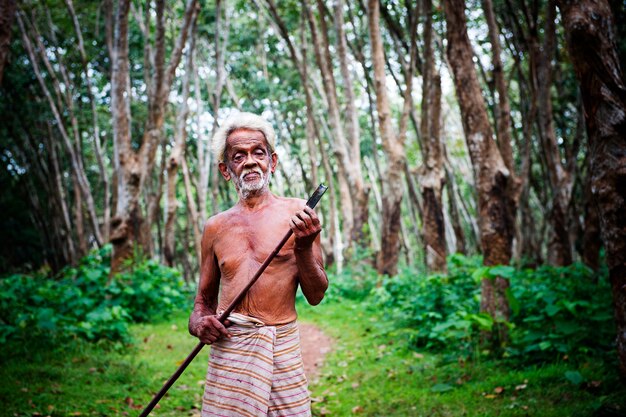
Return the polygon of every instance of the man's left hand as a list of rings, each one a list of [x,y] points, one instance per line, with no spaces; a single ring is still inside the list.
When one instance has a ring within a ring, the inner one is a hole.
[[[320,221],[314,210],[307,206],[302,210],[297,212],[290,220],[290,226],[295,236],[295,249],[306,249],[310,248],[321,230],[321,226]]]

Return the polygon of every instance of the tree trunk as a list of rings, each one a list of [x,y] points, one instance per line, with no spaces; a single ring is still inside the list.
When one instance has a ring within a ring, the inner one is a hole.
[[[401,205],[403,190],[402,181],[404,158],[404,133],[397,135],[393,130],[391,118],[391,111],[387,94],[385,68],[384,48],[380,31],[380,12],[378,0],[369,0],[367,10],[369,31],[374,72],[374,82],[380,134],[384,150],[387,156],[387,165],[382,184],[383,189],[382,204],[381,249],[377,257],[377,269],[381,274],[396,275],[400,249]],[[407,88],[405,96],[405,111],[407,102],[411,96],[411,75],[407,80]]]
[[[474,169],[475,183],[478,195],[478,212],[480,231],[480,238],[484,259],[484,264],[488,266],[509,263],[511,256],[511,249],[513,234],[513,220],[510,207],[513,203],[508,197],[506,192],[510,175],[493,138],[485,104],[474,67],[472,48],[467,32],[465,13],[465,5],[463,0],[445,0],[444,5],[448,43],[447,55],[452,68],[467,144]],[[488,313],[499,323],[509,320],[509,305],[505,294],[509,280],[499,277],[494,280],[488,278],[482,279],[481,311]],[[506,325],[499,324],[493,341],[496,346],[506,340]]]
[[[15,0],[0,0],[0,85],[2,85],[3,73],[8,59],[10,47],[13,22],[15,16],[16,4]]]
[[[149,248],[149,225],[144,225],[145,220],[141,210],[140,199],[146,180],[152,173],[157,148],[161,141],[165,108],[176,70],[179,64],[190,26],[195,21],[199,9],[197,0],[187,0],[184,16],[179,35],[172,51],[169,63],[165,68],[165,55],[164,0],[156,1],[156,39],[154,55],[154,71],[149,94],[148,119],[139,151],[135,152],[131,147],[130,128],[130,101],[131,97],[128,46],[128,16],[131,3],[127,0],[120,0],[115,19],[115,27],[111,60],[112,64],[111,85],[111,109],[113,121],[114,143],[114,167],[117,174],[117,200],[115,216],[112,220],[111,242],[114,248],[111,264],[111,273],[114,274],[120,270],[122,262],[132,256],[135,244],[139,243],[145,249]]]
[[[195,46],[195,22],[190,27],[189,46],[186,53],[186,62],[182,84],[182,94],[181,98],[182,102],[178,111],[174,136],[174,145],[167,161],[167,193],[166,218],[164,236],[164,248],[163,252],[166,265],[171,267],[174,266],[174,256],[176,248],[175,241],[175,230],[176,214],[178,207],[178,201],[176,193],[178,181],[178,172],[180,167],[183,162],[186,146],[187,132],[186,127],[189,110],[188,102],[190,87],[190,79],[194,70],[193,57]],[[191,221],[195,223],[196,219],[188,219]]]
[[[344,87],[345,96],[348,139],[348,159],[351,163],[350,169],[354,179],[351,185],[353,200],[353,224],[351,235],[352,241],[363,246],[367,246],[367,237],[363,229],[368,222],[368,198],[369,190],[364,183],[361,161],[359,125],[353,90],[353,83],[347,56],[347,45],[346,36],[343,28],[344,22],[343,0],[336,0],[334,7],[334,18],[337,40],[337,50]],[[323,3],[318,0],[318,5]]]
[[[103,218],[102,237],[105,242],[109,240],[111,214],[110,201],[110,197],[111,189],[110,184],[105,166],[104,152],[100,142],[100,133],[98,121],[98,114],[95,99],[93,92],[93,82],[91,78],[88,62],[81,30],[77,17],[75,13],[72,0],[65,0],[66,5],[71,17],[78,42],[79,51],[81,55],[81,59],[86,86],[92,114],[93,134],[93,138],[95,153],[104,192],[103,203]]]
[[[353,206],[353,199],[350,186],[353,182],[354,175],[351,171],[351,164],[348,158],[348,150],[341,120],[336,87],[330,55],[324,14],[320,13],[320,24],[319,31],[316,23],[314,14],[307,2],[303,2],[309,24],[315,59],[322,75],[324,91],[328,110],[328,119],[331,129],[331,134],[329,138],[337,163],[339,190],[342,203],[341,205],[344,241],[350,243],[350,238],[354,223]]]
[[[420,129],[423,142],[425,146],[424,152],[426,156],[424,163],[420,170],[419,180],[423,203],[423,240],[427,270],[435,272],[446,272],[446,250],[445,227],[442,200],[442,193],[445,180],[443,169],[442,146],[440,138],[441,98],[441,82],[439,74],[435,73],[436,69],[432,38],[432,0],[424,0],[423,7],[426,18],[424,26],[424,59],[422,69],[422,111]]]
[[[608,2],[604,0],[585,0],[581,1],[559,1],[571,59],[580,84],[584,107],[590,153],[591,188],[599,210],[601,230],[605,244],[617,326],[617,346],[620,376],[626,382],[626,290],[626,215],[626,147],[626,89],[617,54],[612,16]]]
[[[564,168],[557,142],[554,123],[553,108],[550,90],[552,86],[553,73],[552,64],[556,45],[555,34],[555,26],[556,11],[555,0],[549,0],[547,4],[543,45],[540,44],[538,30],[536,30],[537,22],[534,22],[534,30],[530,30],[529,45],[529,65],[538,107],[537,118],[541,146],[546,165],[550,187],[552,201],[549,219],[551,225],[548,246],[548,262],[554,265],[566,265],[572,263],[572,247],[569,235],[568,207],[573,183],[569,174]]]

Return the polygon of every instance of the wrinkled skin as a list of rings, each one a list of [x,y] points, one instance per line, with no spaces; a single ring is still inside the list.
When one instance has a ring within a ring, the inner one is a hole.
[[[220,172],[227,181],[232,180],[238,192],[239,200],[235,206],[210,218],[205,225],[202,241],[202,256],[199,287],[189,325],[189,332],[206,344],[211,344],[222,337],[230,337],[227,321],[223,326],[217,319],[219,315],[239,293],[290,228],[294,233],[234,311],[260,319],[267,325],[278,325],[296,320],[295,297],[298,284],[310,305],[316,305],[321,301],[328,286],[328,281],[323,265],[320,237],[321,225],[315,211],[305,206],[305,200],[274,196],[269,189],[269,181],[277,166],[277,154],[269,152],[269,147],[262,132],[238,128],[227,137],[225,161],[219,165]]]

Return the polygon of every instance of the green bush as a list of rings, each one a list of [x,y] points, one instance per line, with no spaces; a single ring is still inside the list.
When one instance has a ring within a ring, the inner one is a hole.
[[[28,275],[13,275],[0,280],[0,343],[19,338],[44,337],[52,341],[74,337],[79,337],[90,340],[128,340],[128,323],[146,321],[162,317],[176,308],[184,306],[188,300],[189,292],[178,272],[150,260],[137,261],[132,270],[109,278],[110,253],[112,249],[108,246],[99,251],[94,252],[82,259],[78,266],[64,269],[55,280],[40,274]]]
[[[510,340],[504,350],[505,354],[523,362],[538,362],[569,354],[584,354],[611,351],[614,337],[610,289],[606,272],[595,273],[581,263],[562,268],[543,266],[536,269],[517,269],[511,266],[483,267],[480,257],[467,258],[460,255],[451,255],[448,260],[448,274],[423,275],[408,269],[402,270],[397,276],[381,278],[371,267],[353,263],[339,274],[332,274],[328,297],[331,301],[343,298],[364,303],[375,313],[385,317],[387,332],[406,339],[410,345],[417,348],[473,354],[479,346],[481,332],[493,329],[494,319],[488,315],[480,312],[480,283],[482,279],[494,279],[497,275],[509,279],[510,287],[507,296],[511,309],[510,322],[504,323],[510,330]]]

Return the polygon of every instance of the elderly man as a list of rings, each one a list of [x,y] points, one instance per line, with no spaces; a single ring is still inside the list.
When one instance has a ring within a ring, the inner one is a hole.
[[[200,282],[188,330],[204,343],[212,345],[201,416],[311,416],[307,381],[303,370],[296,319],[295,296],[299,284],[309,304],[316,305],[321,301],[328,286],[328,281],[323,265],[319,235],[321,228],[317,214],[302,200],[275,196],[269,189],[269,183],[277,165],[274,129],[262,117],[248,113],[240,113],[225,122],[213,139],[213,150],[219,161],[220,172],[227,181],[233,181],[240,200],[231,208],[210,218],[205,225],[202,241],[202,256]],[[225,326],[218,321],[218,316],[239,293],[277,244],[288,227],[294,231],[293,235],[228,319]]]

